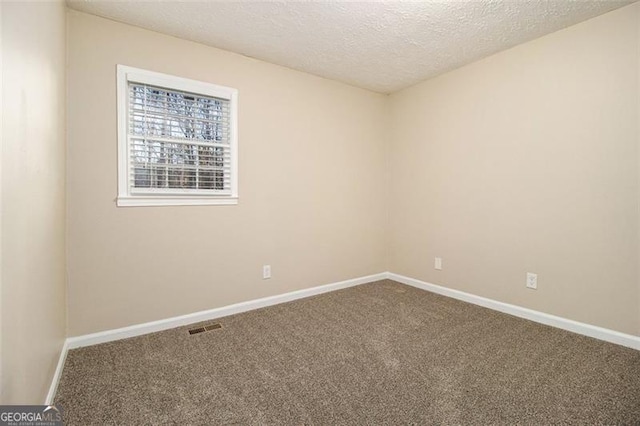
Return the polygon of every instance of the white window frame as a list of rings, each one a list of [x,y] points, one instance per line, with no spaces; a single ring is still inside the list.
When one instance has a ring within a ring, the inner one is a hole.
[[[141,69],[117,64],[117,102],[118,124],[118,187],[117,206],[166,206],[189,205],[232,205],[238,203],[238,149],[237,126],[237,107],[238,93],[237,89]],[[230,194],[216,194],[206,191],[173,189],[148,193],[133,193],[129,177],[130,167],[128,122],[129,82],[147,84],[164,88],[183,91],[229,100],[230,104],[230,151],[231,155]]]

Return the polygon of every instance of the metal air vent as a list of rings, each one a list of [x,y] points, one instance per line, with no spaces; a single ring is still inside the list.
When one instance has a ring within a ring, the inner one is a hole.
[[[221,324],[217,323],[212,323],[214,324],[209,324],[204,326],[193,328],[188,330],[190,335],[192,335],[201,333],[213,330],[222,328]]]

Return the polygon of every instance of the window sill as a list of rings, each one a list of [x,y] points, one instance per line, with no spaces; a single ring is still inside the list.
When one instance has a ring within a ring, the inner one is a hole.
[[[154,206],[192,206],[215,205],[238,205],[238,197],[231,197],[227,196],[218,198],[212,197],[196,197],[174,196],[143,196],[129,196],[125,197],[118,197],[116,203],[118,207],[131,207]]]

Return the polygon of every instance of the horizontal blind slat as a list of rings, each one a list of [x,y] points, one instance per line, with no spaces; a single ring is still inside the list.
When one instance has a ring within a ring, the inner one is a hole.
[[[227,149],[229,148],[229,144],[225,142],[217,141],[207,141],[195,139],[176,139],[153,136],[133,135],[129,135],[129,138],[137,141],[141,141],[155,143],[161,143],[187,145],[193,145],[205,147],[218,147]]]
[[[220,125],[229,124],[230,120],[230,114],[226,113],[227,114],[214,115],[214,117],[207,118],[188,115],[166,112],[164,110],[152,111],[148,109],[142,109],[130,108],[130,116],[136,118],[164,119],[163,120],[173,119],[173,121],[195,121]]]
[[[202,172],[206,172],[215,171],[225,172],[229,170],[227,167],[221,166],[204,166],[182,165],[163,165],[159,166],[145,167],[142,164],[138,163],[133,166],[141,170],[138,171],[145,170],[151,170],[160,172],[164,172],[166,170],[170,170],[172,173],[176,171],[186,171],[197,170]],[[135,173],[137,171],[132,169],[131,173]]]

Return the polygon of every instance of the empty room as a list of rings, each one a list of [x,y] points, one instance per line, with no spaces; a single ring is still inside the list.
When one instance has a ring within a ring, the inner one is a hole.
[[[274,424],[640,425],[640,2],[610,0],[331,1],[167,1],[55,0],[0,2],[1,131],[0,186],[0,425]]]

